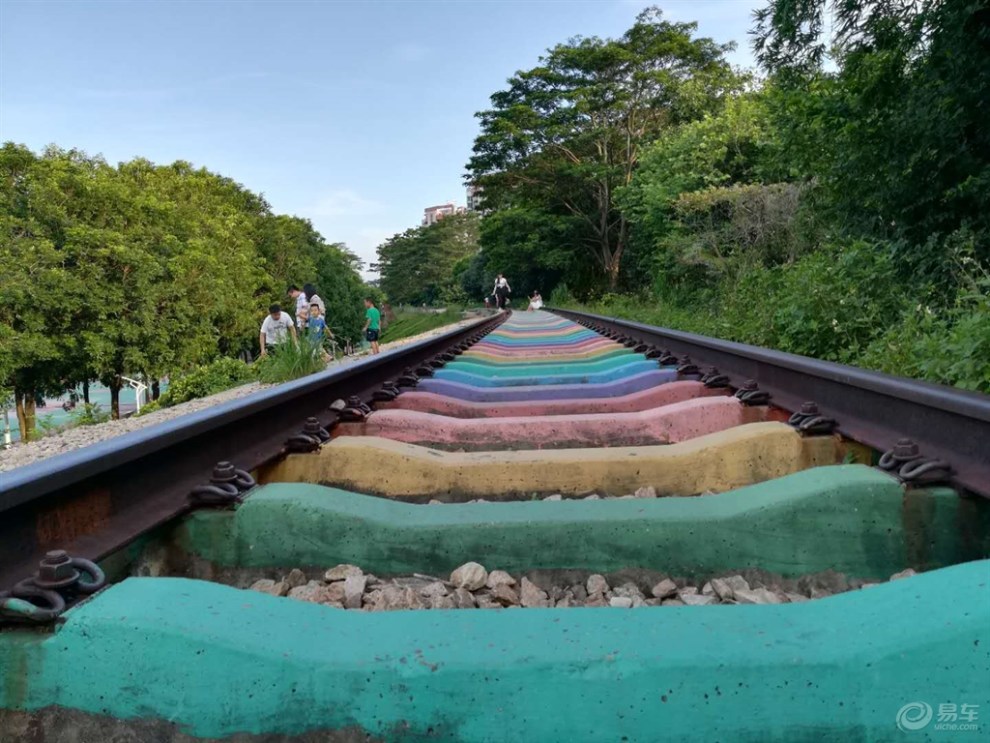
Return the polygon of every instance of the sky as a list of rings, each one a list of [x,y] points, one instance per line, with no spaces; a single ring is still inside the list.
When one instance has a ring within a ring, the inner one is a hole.
[[[547,48],[575,36],[619,37],[647,5],[659,5],[670,20],[699,22],[699,34],[739,44],[730,61],[745,68],[753,65],[747,32],[759,0],[393,0],[389,1],[145,0],[0,0],[0,137],[38,150],[51,143],[102,155],[112,163],[140,156],[162,164],[181,159],[231,178],[265,197],[276,212],[308,217],[328,241],[345,243],[368,264],[375,259],[375,247],[389,236],[420,223],[424,207],[449,201],[464,205],[463,173],[478,126],[474,115],[516,70],[532,67]]]

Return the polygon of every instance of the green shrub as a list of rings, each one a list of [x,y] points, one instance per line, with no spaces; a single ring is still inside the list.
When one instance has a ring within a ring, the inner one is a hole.
[[[70,414],[70,427],[86,425],[93,425],[109,421],[112,414],[108,411],[104,411],[100,405],[95,403],[83,403],[81,407]]]
[[[161,403],[161,396],[159,399],[143,404],[140,411],[135,413],[135,417],[138,417],[146,415],[166,407]]]
[[[168,407],[190,400],[211,395],[253,380],[252,368],[240,360],[224,357],[170,380],[169,388],[159,399],[160,407]]]
[[[280,383],[303,377],[326,368],[324,357],[324,350],[319,340],[304,335],[298,339],[298,343],[286,342],[277,345],[254,365],[259,380],[265,383]]]
[[[990,276],[972,282],[972,286],[960,295],[952,308],[939,311],[919,303],[896,320],[864,352],[860,360],[862,366],[902,376],[915,377],[990,394]]]

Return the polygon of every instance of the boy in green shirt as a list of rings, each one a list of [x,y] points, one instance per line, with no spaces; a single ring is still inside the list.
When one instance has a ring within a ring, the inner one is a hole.
[[[366,314],[366,322],[364,326],[364,330],[367,340],[370,342],[373,354],[379,354],[379,346],[378,341],[380,333],[380,324],[381,312],[375,307],[372,298],[365,298]]]

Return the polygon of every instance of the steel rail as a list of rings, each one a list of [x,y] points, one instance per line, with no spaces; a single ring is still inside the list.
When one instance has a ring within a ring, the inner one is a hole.
[[[889,450],[902,438],[911,438],[924,456],[945,460],[953,467],[952,484],[985,497],[990,497],[990,396],[937,384],[917,381],[811,358],[590,313],[553,308],[554,313],[582,323],[590,323],[670,350],[675,355],[688,355],[695,364],[715,366],[736,388],[751,378],[772,395],[772,405],[794,412],[807,400],[816,402],[822,414],[837,420],[839,433],[881,452]]]
[[[504,320],[504,315],[496,315],[448,332],[338,368],[319,373],[239,399],[132,432],[0,474],[0,590],[32,574],[47,550],[64,549],[79,557],[97,561],[187,510],[190,490],[207,482],[215,464],[223,460],[250,471],[281,456],[286,439],[300,432],[308,416],[330,425],[337,415],[328,408],[332,401],[356,395],[365,400],[386,381],[395,379],[403,370],[423,363],[445,349],[488,330]]]

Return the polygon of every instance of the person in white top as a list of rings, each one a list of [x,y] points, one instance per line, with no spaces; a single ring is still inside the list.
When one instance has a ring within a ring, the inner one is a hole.
[[[511,288],[502,274],[498,274],[494,285],[493,292],[496,298],[497,305],[499,309],[505,309],[508,297],[511,292]]]
[[[296,342],[297,335],[293,318],[287,313],[282,311],[279,304],[272,304],[269,308],[269,312],[261,326],[259,338],[259,343],[262,357],[266,356],[269,351],[286,340],[287,336],[291,335],[292,341]]]
[[[320,316],[326,319],[326,310],[324,301],[320,298],[314,285],[310,283],[306,283],[303,288],[303,293],[306,299],[306,303],[307,307],[313,304],[318,304]]]
[[[289,288],[288,293],[289,297],[295,300],[295,317],[296,323],[300,330],[306,329],[305,328],[309,313],[309,303],[304,292],[299,289],[299,287],[293,284]]]
[[[542,298],[538,291],[534,291],[527,309],[528,311],[532,311],[541,309],[543,305]]]

